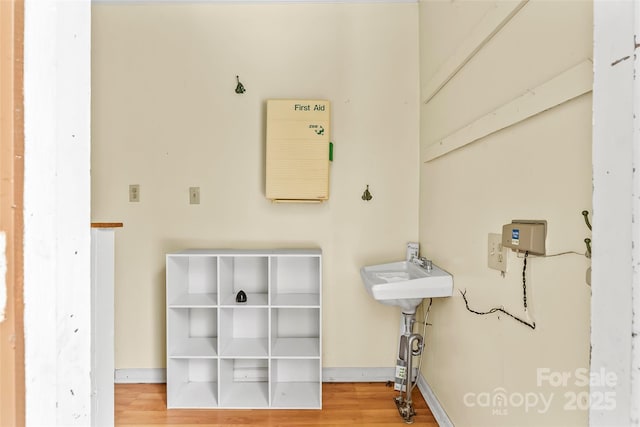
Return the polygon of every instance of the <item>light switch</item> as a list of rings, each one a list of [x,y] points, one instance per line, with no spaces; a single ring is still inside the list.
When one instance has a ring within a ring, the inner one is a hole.
[[[488,267],[502,272],[507,272],[508,249],[502,245],[502,235],[495,233],[488,233]]]
[[[198,187],[190,187],[189,190],[189,196],[190,204],[200,204],[200,188]]]
[[[139,202],[140,200],[140,186],[137,184],[133,185],[129,185],[129,202]]]

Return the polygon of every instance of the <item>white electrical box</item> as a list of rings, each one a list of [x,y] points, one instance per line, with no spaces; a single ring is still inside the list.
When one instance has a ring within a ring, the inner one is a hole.
[[[546,230],[547,224],[546,220],[513,220],[512,223],[504,225],[502,231],[502,245],[515,251],[524,252],[534,255],[545,255],[546,251],[545,245],[546,237]]]

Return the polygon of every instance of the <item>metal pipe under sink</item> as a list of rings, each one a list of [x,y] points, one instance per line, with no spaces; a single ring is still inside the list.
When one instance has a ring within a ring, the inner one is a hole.
[[[419,334],[412,332],[415,321],[415,313],[403,313],[404,331],[400,338],[398,358],[403,363],[406,368],[404,375],[404,384],[401,384],[398,396],[394,398],[399,413],[407,424],[412,424],[414,421],[415,411],[413,407],[412,396],[412,390],[414,387],[412,367],[412,362],[413,356],[418,356],[422,353],[424,346],[423,337]]]

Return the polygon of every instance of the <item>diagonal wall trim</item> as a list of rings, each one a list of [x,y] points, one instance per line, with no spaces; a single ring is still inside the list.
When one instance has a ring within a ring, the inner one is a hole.
[[[591,59],[586,59],[579,64],[536,87],[527,91],[510,102],[502,106],[440,140],[426,146],[422,152],[422,162],[428,162],[491,134],[511,126],[566,102],[579,96],[592,91],[593,81],[593,64]]]
[[[501,1],[496,3],[495,8],[488,12],[472,32],[460,45],[456,50],[438,70],[435,74],[422,88],[421,96],[425,104],[429,102],[501,29],[525,6],[528,0],[521,0],[519,1]]]

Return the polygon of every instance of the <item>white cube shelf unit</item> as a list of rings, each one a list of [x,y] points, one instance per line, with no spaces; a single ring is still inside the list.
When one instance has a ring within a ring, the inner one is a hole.
[[[210,250],[192,249],[166,255],[167,343],[167,408],[245,408],[320,409],[322,405],[322,333],[322,254],[320,249],[264,250]],[[236,303],[236,297],[240,289],[247,294],[247,303]]]

